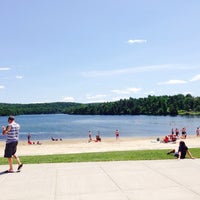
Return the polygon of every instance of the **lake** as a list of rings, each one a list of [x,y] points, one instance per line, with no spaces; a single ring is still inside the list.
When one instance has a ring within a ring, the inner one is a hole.
[[[20,115],[15,117],[16,122],[17,122],[21,125],[20,134],[20,140],[27,140],[27,133],[30,132],[32,140],[48,140],[52,137],[57,138],[67,139],[86,138],[88,137],[88,131],[91,130],[94,137],[99,130],[101,137],[114,137],[115,130],[119,128],[120,136],[125,137],[146,137],[148,136],[153,137],[164,136],[170,133],[172,128],[177,128],[180,130],[185,126],[188,134],[195,134],[196,127],[200,126],[200,116],[178,116],[174,117],[170,116],[155,116],[137,115],[135,116],[123,115],[76,115],[54,114],[48,115]],[[7,117],[1,116],[0,119],[0,125],[7,125]],[[0,140],[4,140],[4,136],[0,136]]]

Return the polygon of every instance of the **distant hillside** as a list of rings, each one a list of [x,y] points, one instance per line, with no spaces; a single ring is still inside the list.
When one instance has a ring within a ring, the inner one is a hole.
[[[118,101],[113,102],[84,104],[80,103],[69,103],[61,102],[49,103],[27,104],[14,104],[0,103],[0,115],[3,116],[12,114],[13,115],[36,114],[55,114],[60,113],[69,114],[92,115],[168,115],[189,114],[187,115],[196,114],[200,114],[200,97],[194,97],[189,94],[185,95],[179,94],[178,95],[170,96],[165,95],[163,96],[149,96],[145,98],[141,98],[135,99],[131,97],[128,99],[122,99]]]
[[[43,103],[25,104],[14,104],[0,103],[0,114],[1,116],[10,115],[15,115],[34,114],[51,114],[64,113],[67,111],[65,110],[69,108],[74,109],[72,108],[81,105],[78,103],[73,103],[59,102],[55,102],[53,103]]]

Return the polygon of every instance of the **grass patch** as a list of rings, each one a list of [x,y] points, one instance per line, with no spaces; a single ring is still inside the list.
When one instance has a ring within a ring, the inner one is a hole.
[[[60,163],[81,162],[89,162],[110,161],[120,161],[141,160],[159,160],[170,159],[174,159],[173,155],[167,155],[168,150],[164,149],[166,150],[143,150],[125,151],[103,152],[93,153],[89,153],[67,154],[46,155],[26,156],[20,156],[20,159],[22,163],[27,164],[32,164],[51,163]],[[200,149],[198,148],[190,148],[190,150],[192,154],[195,158],[200,158]],[[0,158],[0,164],[2,165],[7,164],[7,159],[3,158]]]

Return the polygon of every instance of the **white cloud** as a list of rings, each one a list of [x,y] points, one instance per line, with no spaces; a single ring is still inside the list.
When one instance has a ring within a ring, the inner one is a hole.
[[[168,85],[179,84],[183,84],[188,83],[186,81],[182,80],[168,80],[170,81],[162,82],[158,83],[158,85]]]
[[[7,71],[11,69],[12,68],[6,67],[0,67],[0,71]]]
[[[4,89],[5,87],[6,86],[0,85],[0,89]]]
[[[82,76],[87,77],[91,77],[106,76],[110,76],[126,74],[131,74],[145,72],[155,71],[164,70],[177,69],[181,70],[182,69],[189,69],[184,66],[169,64],[164,64],[162,65],[157,65],[141,66],[129,68],[116,69],[112,70],[106,70],[92,71],[82,72]]]
[[[183,96],[184,95],[190,94],[193,95],[193,92],[191,91],[187,91],[183,92]]]
[[[129,99],[131,97],[129,96],[116,96],[118,97],[113,97],[111,101],[118,101],[122,99]]]
[[[86,95],[86,98],[89,100],[94,100],[101,99],[106,97],[107,96],[103,94],[91,95],[87,94],[89,95]]]
[[[131,39],[127,41],[129,42],[127,43],[132,44],[136,44],[147,43],[147,40],[136,39],[134,40]]]
[[[127,94],[136,93],[140,91],[142,89],[140,88],[126,88],[125,90],[121,90],[115,89],[116,90],[111,90],[111,92],[118,94]]]
[[[72,97],[71,97],[67,96],[69,97],[64,97],[62,101],[67,102],[74,102],[74,98]]]
[[[195,82],[193,81],[199,81],[200,79],[200,74],[199,74],[195,76],[189,81]]]
[[[146,92],[143,94],[148,95],[155,95],[156,92],[152,90],[153,91]]]
[[[18,75],[17,74],[16,79],[23,79],[23,76]]]
[[[95,103],[101,102],[105,102],[106,100],[107,95],[103,94],[99,94],[95,95],[87,94],[86,97],[87,101],[84,103],[92,103],[90,102],[94,103],[97,102]]]

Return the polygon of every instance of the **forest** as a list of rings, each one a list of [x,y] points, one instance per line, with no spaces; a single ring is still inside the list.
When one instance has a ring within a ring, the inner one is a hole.
[[[52,103],[45,103],[23,104],[16,104],[0,103],[0,116],[11,115],[44,114],[65,114],[88,115],[170,115],[174,116],[179,115],[200,115],[200,97],[194,97],[189,94],[185,95],[181,94],[170,96],[165,95],[163,96],[153,96],[149,95],[148,97],[135,99],[131,97],[128,99],[123,99],[114,102],[94,103],[83,104],[83,103],[56,102]]]

